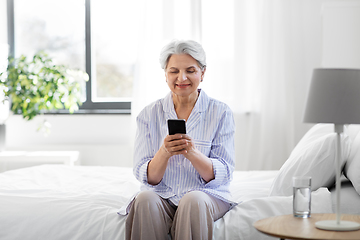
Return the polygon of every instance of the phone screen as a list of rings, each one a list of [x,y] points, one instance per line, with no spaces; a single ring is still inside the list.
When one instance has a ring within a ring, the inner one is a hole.
[[[184,119],[168,119],[168,125],[169,135],[173,135],[178,133],[182,134],[186,134],[186,123]]]

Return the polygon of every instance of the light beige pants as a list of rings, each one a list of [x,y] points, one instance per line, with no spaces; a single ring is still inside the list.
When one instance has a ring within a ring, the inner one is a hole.
[[[171,202],[158,196],[155,192],[149,191],[142,191],[137,197],[133,203],[126,221],[126,240],[167,240],[169,231],[173,240],[203,240],[212,239],[213,225],[214,221],[222,217],[229,209],[229,204],[200,191],[193,191],[186,194],[180,201],[178,207],[174,206]]]

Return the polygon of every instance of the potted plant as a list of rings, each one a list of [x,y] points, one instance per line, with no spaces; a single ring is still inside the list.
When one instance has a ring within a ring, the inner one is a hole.
[[[10,101],[10,108],[13,113],[22,115],[25,120],[32,120],[35,116],[50,110],[67,109],[72,113],[77,110],[82,103],[82,91],[83,83],[88,80],[88,75],[82,71],[67,68],[63,65],[55,65],[50,57],[45,53],[41,51],[34,55],[32,59],[28,60],[28,58],[22,55],[18,58],[9,57],[7,68],[4,72],[0,73],[0,88],[3,89],[4,97],[3,101]]]
[[[0,86],[3,86],[5,97],[11,101],[11,109],[14,113],[21,114],[25,119],[30,120],[37,115],[45,111],[57,109],[68,109],[71,114],[82,104],[82,96],[81,81],[88,81],[88,75],[82,71],[70,69],[62,65],[54,65],[51,58],[43,52],[39,52],[33,56],[32,60],[28,62],[27,57],[23,56],[16,58],[10,58],[6,72],[0,73]]]

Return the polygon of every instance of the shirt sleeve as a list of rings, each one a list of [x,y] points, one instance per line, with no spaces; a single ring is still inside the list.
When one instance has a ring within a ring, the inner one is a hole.
[[[228,107],[221,117],[219,123],[215,136],[212,143],[210,154],[210,158],[212,162],[215,178],[209,182],[205,183],[205,187],[210,188],[215,188],[221,185],[229,184],[232,179],[232,175],[234,170],[235,164],[234,157],[235,159],[234,142],[235,125],[232,112]]]
[[[147,172],[149,163],[154,156],[157,151],[152,143],[151,139],[152,139],[149,123],[149,121],[145,121],[149,118],[144,117],[144,114],[139,114],[136,120],[137,124],[137,128],[134,149],[134,163],[133,172],[137,180],[143,184],[151,188],[155,187],[158,189],[162,188],[167,189],[166,185],[162,181],[156,185],[152,185],[148,183]]]

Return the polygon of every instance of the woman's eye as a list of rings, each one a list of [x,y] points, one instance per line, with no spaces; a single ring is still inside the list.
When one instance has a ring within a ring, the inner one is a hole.
[[[189,73],[194,73],[196,71],[191,70],[193,71],[186,71]]]

